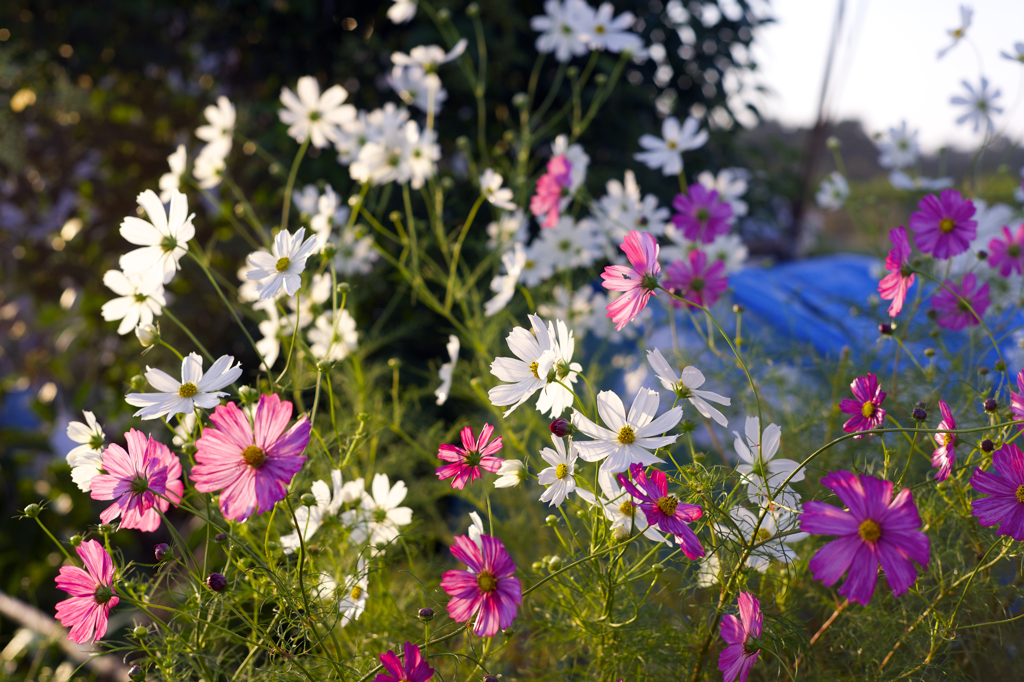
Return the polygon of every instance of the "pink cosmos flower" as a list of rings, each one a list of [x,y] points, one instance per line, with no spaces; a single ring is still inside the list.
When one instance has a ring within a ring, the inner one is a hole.
[[[97,540],[88,540],[75,548],[85,567],[62,566],[55,581],[58,588],[70,594],[70,598],[56,604],[56,618],[66,627],[71,627],[69,639],[79,644],[100,640],[106,633],[109,611],[120,602],[113,588],[113,578],[114,570],[111,557]]]
[[[949,476],[955,460],[955,447],[957,439],[954,433],[935,433],[933,437],[938,447],[933,451],[932,460],[932,466],[939,469],[935,476],[936,481],[946,480]],[[956,430],[956,423],[947,404],[940,398],[939,405],[943,419],[936,429],[943,430]]]
[[[677,543],[688,558],[695,559],[703,557],[705,553],[698,537],[687,524],[699,520],[703,514],[700,506],[681,502],[675,495],[670,495],[667,490],[667,476],[659,470],[652,470],[649,478],[642,464],[632,464],[630,471],[633,481],[624,473],[616,475],[620,483],[634,498],[640,501],[639,506],[644,512],[649,526],[656,526],[663,531],[674,535]]]
[[[994,467],[997,473],[987,473],[976,467],[970,483],[974,489],[991,496],[972,501],[972,509],[980,524],[987,527],[999,524],[998,535],[1008,536],[1017,541],[1024,541],[1024,453],[1016,445],[1008,444],[995,451],[992,456]]]
[[[723,616],[720,631],[722,637],[728,645],[721,653],[719,659],[719,669],[723,674],[723,682],[732,682],[738,678],[742,682],[746,682],[750,670],[757,660],[760,651],[755,642],[761,636],[763,615],[760,610],[759,601],[749,593],[741,592],[738,598],[739,618],[731,614]]]
[[[849,569],[848,578],[838,592],[854,602],[867,605],[873,595],[877,581],[877,568],[881,565],[894,596],[901,596],[916,580],[917,573],[910,559],[926,568],[931,557],[928,537],[918,529],[922,524],[909,489],[904,489],[893,499],[893,483],[867,475],[855,475],[845,470],[828,474],[821,482],[833,491],[848,506],[848,512],[819,501],[806,501],[801,518],[801,530],[808,533],[841,536],[820,549],[810,561],[809,567],[816,579],[831,587]]]
[[[518,607],[522,602],[522,589],[519,579],[513,576],[516,567],[500,540],[488,535],[480,535],[479,545],[467,536],[455,536],[455,545],[450,548],[452,555],[467,566],[468,570],[453,570],[445,572],[442,577],[441,586],[451,598],[447,606],[449,616],[457,622],[466,622],[477,613],[477,618],[472,631],[478,636],[492,636],[509,627],[516,617]]]
[[[616,324],[616,330],[620,330],[643,310],[651,295],[655,295],[661,268],[658,262],[659,247],[654,237],[648,233],[631,230],[626,235],[620,247],[625,253],[632,267],[617,265],[607,266],[602,274],[602,284],[606,289],[625,292],[606,306],[607,314]]]
[[[125,435],[128,451],[116,444],[109,445],[102,455],[102,470],[106,472],[92,477],[90,484],[92,499],[116,501],[99,515],[103,523],[109,523],[121,516],[120,528],[153,532],[161,525],[161,517],[158,511],[167,511],[170,502],[180,503],[183,488],[181,464],[165,445],[133,428]]]
[[[725,263],[717,258],[709,268],[707,264],[707,255],[698,249],[689,252],[687,261],[679,260],[667,266],[664,287],[674,294],[703,307],[709,307],[715,303],[728,286],[728,279],[725,275]],[[683,303],[677,300],[672,300],[676,308],[682,307]]]
[[[729,230],[729,219],[734,215],[729,202],[719,201],[719,193],[715,190],[710,190],[700,184],[690,186],[687,194],[678,194],[673,201],[673,207],[680,212],[672,216],[672,221],[683,233],[686,239],[708,243],[713,242],[718,235],[726,234]]]
[[[547,165],[547,172],[537,180],[537,190],[530,203],[531,212],[537,217],[546,216],[541,224],[541,228],[552,228],[558,223],[560,216],[559,204],[562,197],[564,189],[570,185],[570,177],[572,165],[563,154],[550,159]]]
[[[427,682],[434,675],[434,669],[427,664],[419,648],[419,647],[407,641],[404,645],[404,666],[397,655],[391,649],[379,657],[382,665],[388,672],[388,674],[380,673],[375,677],[374,682]]]
[[[949,280],[944,282],[944,288],[931,298],[931,306],[936,312],[935,320],[939,326],[952,330],[960,330],[967,326],[977,326],[990,303],[988,282],[977,288],[977,279],[974,273],[969,273],[964,276],[961,287]]]
[[[864,431],[879,428],[882,424],[886,415],[886,411],[880,407],[887,394],[881,391],[876,375],[869,374],[855,379],[851,384],[851,389],[855,399],[843,399],[840,404],[840,410],[844,413],[853,415],[843,426],[845,432]],[[865,434],[859,434],[853,438],[858,439],[864,438]]]
[[[1020,393],[1010,391],[1011,401],[1011,410],[1014,421],[1024,420],[1024,369],[1017,374],[1017,385]],[[1019,430],[1024,431],[1024,423],[1018,425]]]
[[[910,227],[916,234],[916,243],[921,252],[931,254],[938,259],[946,259],[967,251],[970,243],[976,236],[977,221],[970,219],[975,213],[975,207],[972,201],[963,199],[960,193],[952,189],[944,189],[939,196],[929,195],[922,198],[918,205],[920,211],[912,213],[909,222]]]
[[[304,415],[285,433],[285,428],[291,418],[293,407],[291,402],[283,401],[275,393],[260,397],[252,427],[244,413],[234,403],[218,406],[210,418],[216,428],[208,427],[197,441],[196,465],[190,475],[198,492],[220,492],[220,508],[226,519],[245,521],[254,513],[262,513],[269,510],[286,495],[286,487],[307,459],[301,454],[310,440],[311,425]]]
[[[914,284],[915,274],[911,272],[909,263],[911,252],[911,248],[904,228],[901,226],[890,231],[890,239],[893,245],[886,259],[885,266],[890,273],[881,280],[878,286],[880,297],[884,300],[892,300],[888,312],[891,317],[897,317],[901,311],[909,289]]]
[[[461,433],[463,448],[448,444],[440,444],[438,458],[451,463],[437,468],[435,472],[440,481],[452,477],[452,488],[460,490],[480,477],[481,471],[496,472],[504,460],[493,455],[503,448],[502,437],[498,437],[488,444],[495,427],[485,424],[477,441],[472,428],[466,425]]]
[[[1024,223],[1017,228],[1016,235],[1012,235],[1008,227],[1003,225],[1004,240],[993,238],[988,245],[989,251],[988,264],[994,268],[999,268],[1000,276],[1007,277],[1012,273],[1019,274],[1024,273]]]

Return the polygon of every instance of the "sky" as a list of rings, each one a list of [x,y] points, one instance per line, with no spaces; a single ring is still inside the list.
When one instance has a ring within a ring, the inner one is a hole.
[[[830,107],[833,120],[860,118],[869,134],[885,131],[906,119],[911,127],[920,128],[919,141],[925,151],[933,151],[946,144],[969,150],[980,144],[982,133],[974,133],[971,126],[955,124],[963,109],[950,104],[950,97],[967,93],[961,82],[966,79],[976,89],[983,74],[1003,95],[994,102],[1005,110],[994,118],[996,128],[1019,142],[1024,142],[1024,63],[1002,58],[1001,50],[1015,55],[1014,44],[1024,41],[1024,0],[975,0],[973,21],[964,39],[939,61],[936,53],[953,41],[946,32],[961,24],[958,0],[847,0],[844,27],[834,70],[835,88]],[[768,10],[778,23],[758,29],[752,53],[758,64],[757,81],[767,86],[775,94],[757,100],[767,116],[789,125],[813,125],[816,117],[819,96],[838,0],[772,0]]]

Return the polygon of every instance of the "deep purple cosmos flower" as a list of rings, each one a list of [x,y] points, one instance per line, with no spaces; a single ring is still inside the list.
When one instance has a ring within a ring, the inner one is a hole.
[[[618,481],[633,497],[640,501],[639,506],[643,511],[650,526],[657,526],[660,530],[674,535],[677,543],[688,558],[695,559],[703,557],[705,553],[699,539],[694,532],[687,524],[699,520],[703,514],[701,506],[681,502],[675,495],[670,495],[667,490],[667,477],[662,471],[652,470],[649,478],[642,464],[634,464],[629,468],[633,481],[624,473],[617,474]]]
[[[728,279],[725,275],[725,263],[716,258],[709,268],[707,254],[699,250],[689,251],[686,260],[679,260],[667,266],[664,286],[672,293],[694,304],[708,308],[715,303],[728,287]],[[678,308],[684,305],[683,301],[673,300],[674,307]],[[687,307],[694,308],[693,304]]]
[[[905,229],[901,226],[890,231],[890,239],[893,245],[886,259],[885,266],[890,273],[879,282],[878,289],[880,296],[883,300],[892,300],[888,312],[891,317],[897,317],[901,311],[909,289],[914,284],[915,274],[911,272],[909,262],[911,250]]]
[[[740,682],[746,682],[750,670],[758,658],[761,649],[756,646],[756,641],[761,635],[763,618],[758,600],[749,593],[741,592],[738,598],[739,617],[729,614],[722,617],[720,632],[722,637],[728,645],[721,653],[719,659],[719,669],[723,674],[723,682],[732,682],[738,678]]]
[[[988,282],[977,288],[977,279],[974,273],[967,273],[960,286],[948,280],[943,283],[944,287],[931,299],[931,305],[936,313],[935,321],[939,326],[952,330],[959,330],[965,327],[978,325],[990,303]]]
[[[974,489],[991,497],[977,499],[972,502],[972,509],[980,524],[987,527],[999,524],[998,534],[1008,536],[1017,541],[1024,541],[1024,453],[1016,445],[1007,444],[995,451],[992,456],[993,466],[997,473],[985,472],[976,467],[970,483]]]
[[[947,259],[966,251],[976,236],[977,221],[971,219],[975,212],[975,205],[969,200],[965,200],[956,190],[946,189],[941,192],[939,196],[929,195],[922,198],[918,205],[920,211],[912,213],[909,222],[910,227],[916,234],[916,243],[921,252],[931,254],[938,259]]]
[[[699,183],[689,187],[688,194],[678,194],[673,201],[673,207],[679,212],[672,216],[672,221],[687,239],[708,244],[714,241],[716,237],[729,232],[729,220],[733,214],[731,206],[728,202],[719,200],[719,193],[715,190],[709,190]]]
[[[909,489],[904,489],[893,499],[893,483],[870,476],[841,471],[830,474],[820,481],[835,493],[848,507],[848,512],[826,503],[815,501],[805,502],[800,529],[807,533],[840,536],[819,550],[808,564],[815,578],[828,586],[835,584],[843,574],[849,571],[847,579],[838,592],[854,602],[867,605],[874,592],[877,581],[877,568],[881,565],[894,596],[901,596],[916,581],[917,573],[911,559],[926,569],[930,558],[929,539],[919,529],[922,524]]]
[[[879,428],[882,424],[886,415],[886,411],[880,407],[887,394],[881,390],[875,374],[869,374],[855,379],[851,384],[851,389],[855,399],[843,399],[840,404],[840,410],[845,413],[853,415],[844,425],[844,431],[849,432],[864,431]],[[855,439],[865,438],[865,434],[858,434]]]

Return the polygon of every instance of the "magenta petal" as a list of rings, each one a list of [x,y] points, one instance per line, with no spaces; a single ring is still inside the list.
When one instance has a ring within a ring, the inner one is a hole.
[[[857,534],[844,536],[830,542],[820,549],[810,561],[809,567],[815,579],[820,581],[827,586],[835,584],[851,565],[857,552],[864,543]]]
[[[878,561],[875,550],[871,545],[871,543],[860,541],[860,545],[851,563],[848,576],[838,593],[846,597],[851,601],[866,605],[870,602],[877,583],[877,577]]]

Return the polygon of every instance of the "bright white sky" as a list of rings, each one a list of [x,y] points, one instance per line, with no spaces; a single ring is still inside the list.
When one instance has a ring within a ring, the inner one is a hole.
[[[960,24],[959,0],[847,0],[843,34],[834,72],[836,89],[831,108],[833,120],[860,118],[869,133],[884,131],[904,119],[920,130],[919,141],[928,152],[946,144],[969,149],[979,144],[981,133],[971,133],[972,127],[955,125],[962,108],[949,104],[951,96],[965,93],[961,81],[965,79],[977,88],[982,74],[1003,94],[995,103],[1005,111],[995,118],[996,128],[1021,143],[1024,139],[1024,64],[1001,57],[1001,50],[1014,55],[1013,43],[1024,41],[1024,0],[974,0],[974,18],[965,38],[939,62],[937,52],[952,41],[946,32]],[[759,66],[758,80],[776,93],[760,102],[763,113],[788,125],[812,125],[816,116],[819,94],[838,0],[771,0],[770,11],[778,23],[759,29],[753,51]]]

